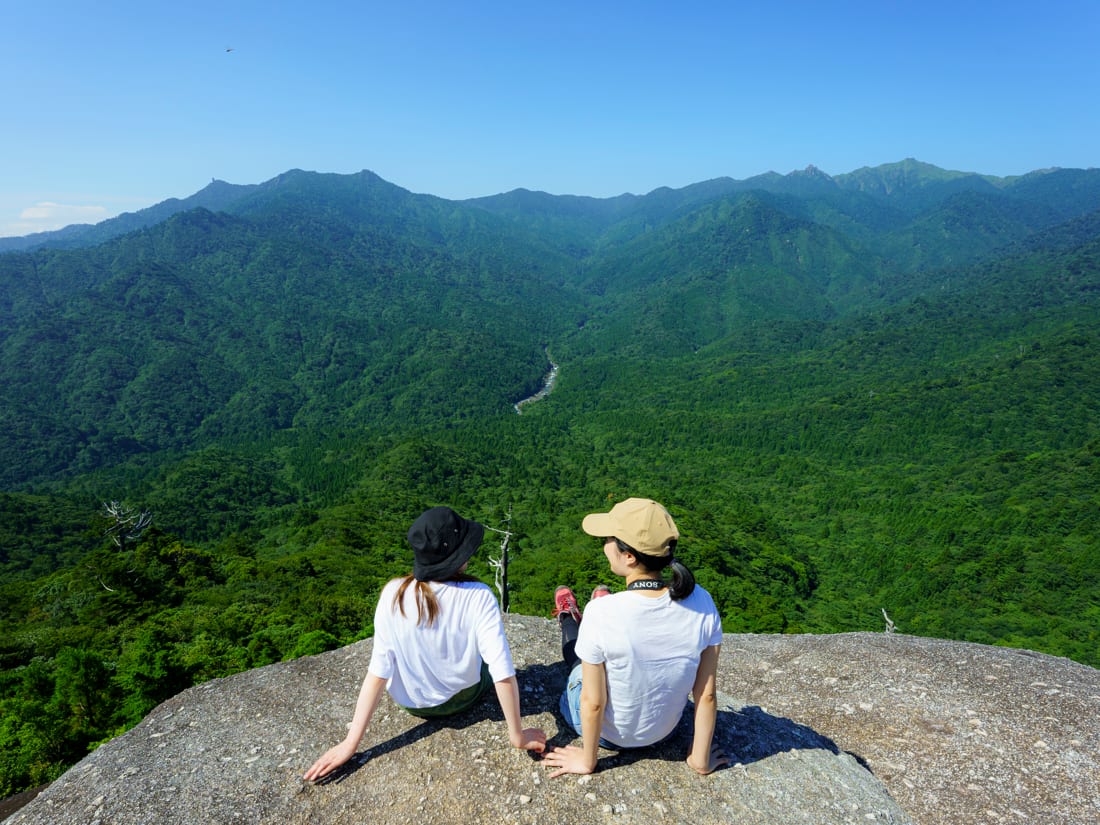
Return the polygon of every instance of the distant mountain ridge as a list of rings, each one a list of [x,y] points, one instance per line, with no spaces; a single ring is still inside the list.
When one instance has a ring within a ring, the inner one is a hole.
[[[1047,169],[1007,178],[945,170],[910,158],[900,162],[862,168],[832,177],[813,166],[783,175],[771,171],[739,181],[725,176],[674,190],[663,186],[645,195],[626,194],[611,198],[549,194],[522,189],[455,202],[507,213],[564,215],[572,212],[588,218],[620,219],[646,202],[688,205],[717,196],[755,190],[806,197],[832,193],[836,190],[858,192],[888,201],[907,212],[916,212],[961,191],[1020,193],[1026,199],[1065,202],[1066,188],[1074,190],[1081,202],[1071,208],[1077,212],[1097,203],[1099,170]],[[126,213],[96,224],[76,224],[58,230],[11,238],[0,238],[0,252],[41,248],[75,248],[94,245],[126,233],[160,223],[176,213],[196,208],[233,212],[259,192],[267,191],[300,174],[317,174],[291,170],[261,184],[237,185],[217,180],[185,199],[172,198],[136,212]],[[329,179],[357,177],[326,174]],[[365,170],[357,175],[378,177]]]
[[[57,230],[38,233],[20,237],[0,238],[0,252],[25,250],[43,247],[62,249],[92,246],[133,231],[160,223],[177,213],[197,208],[220,211],[255,189],[257,185],[235,185],[214,179],[210,184],[195,194],[183,199],[171,198],[136,212],[122,214],[96,224],[76,224]]]

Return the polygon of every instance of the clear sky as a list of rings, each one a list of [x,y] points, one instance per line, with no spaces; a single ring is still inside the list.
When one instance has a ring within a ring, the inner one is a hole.
[[[769,171],[786,173],[812,164],[833,175],[912,157],[948,169],[1007,176],[1053,166],[1085,168],[1100,165],[1100,0],[725,0],[498,2],[419,0],[286,2],[241,0],[0,0],[0,235],[19,235],[98,220],[197,192],[215,178],[238,184],[260,183],[292,168],[349,174],[365,168],[406,189],[458,200],[520,188],[604,197],[727,176],[741,179]]]

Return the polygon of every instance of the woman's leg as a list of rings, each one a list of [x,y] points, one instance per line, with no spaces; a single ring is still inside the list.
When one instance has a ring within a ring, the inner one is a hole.
[[[562,652],[563,658],[569,670],[572,670],[579,662],[579,658],[575,652],[575,647],[579,632],[579,624],[570,616],[563,614],[559,619],[562,636]]]
[[[580,702],[582,686],[582,666],[579,661],[571,668],[568,678],[566,688],[560,698],[559,709],[566,722],[570,725],[578,735],[582,735],[582,725],[580,711]]]
[[[569,725],[579,734],[581,729],[580,709],[581,676],[582,670],[579,658],[575,652],[581,614],[573,592],[569,587],[561,586],[556,589],[554,614],[558,619],[562,637],[562,655],[569,672],[566,689],[561,696],[559,707],[563,716]]]
[[[581,614],[573,591],[569,587],[559,586],[555,593],[555,608],[553,613],[558,619],[562,634],[562,648],[563,658],[568,668],[572,670],[579,660],[574,651],[576,642],[579,632],[579,624],[581,620]]]

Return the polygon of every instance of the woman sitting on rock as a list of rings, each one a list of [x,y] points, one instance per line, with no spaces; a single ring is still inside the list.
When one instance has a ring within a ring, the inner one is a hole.
[[[605,586],[596,587],[582,617],[573,590],[563,586],[555,591],[555,611],[561,625],[563,655],[571,671],[560,705],[563,716],[582,738],[582,747],[566,746],[546,752],[542,760],[556,769],[550,776],[592,773],[596,768],[599,745],[617,749],[642,747],[661,742],[673,733],[683,713],[690,691],[695,703],[693,742],[686,761],[695,772],[706,775],[729,762],[712,740],[717,717],[716,672],[722,634],[721,621],[711,596],[695,582],[691,571],[673,558],[679,533],[667,509],[650,499],[631,498],[615,505],[609,512],[586,515],[581,529],[600,540],[612,573],[625,579],[625,591],[614,594]],[[668,584],[660,576],[665,567],[672,573]]]
[[[522,729],[519,696],[515,671],[499,608],[488,586],[464,574],[468,561],[482,542],[484,526],[465,519],[447,507],[435,507],[420,515],[407,534],[414,553],[413,574],[386,583],[375,611],[373,650],[347,737],[319,758],[304,775],[304,780],[319,780],[353,757],[385,689],[396,703],[418,718],[454,715],[472,706],[493,683],[507,724],[510,743],[516,748],[543,751],[546,738],[541,728]]]

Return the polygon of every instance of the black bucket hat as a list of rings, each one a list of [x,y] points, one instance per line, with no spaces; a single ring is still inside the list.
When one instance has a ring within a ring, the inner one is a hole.
[[[413,577],[420,581],[440,581],[448,579],[462,567],[479,547],[485,534],[483,525],[463,518],[450,508],[440,506],[431,508],[418,517],[408,531],[407,537],[414,553]]]

